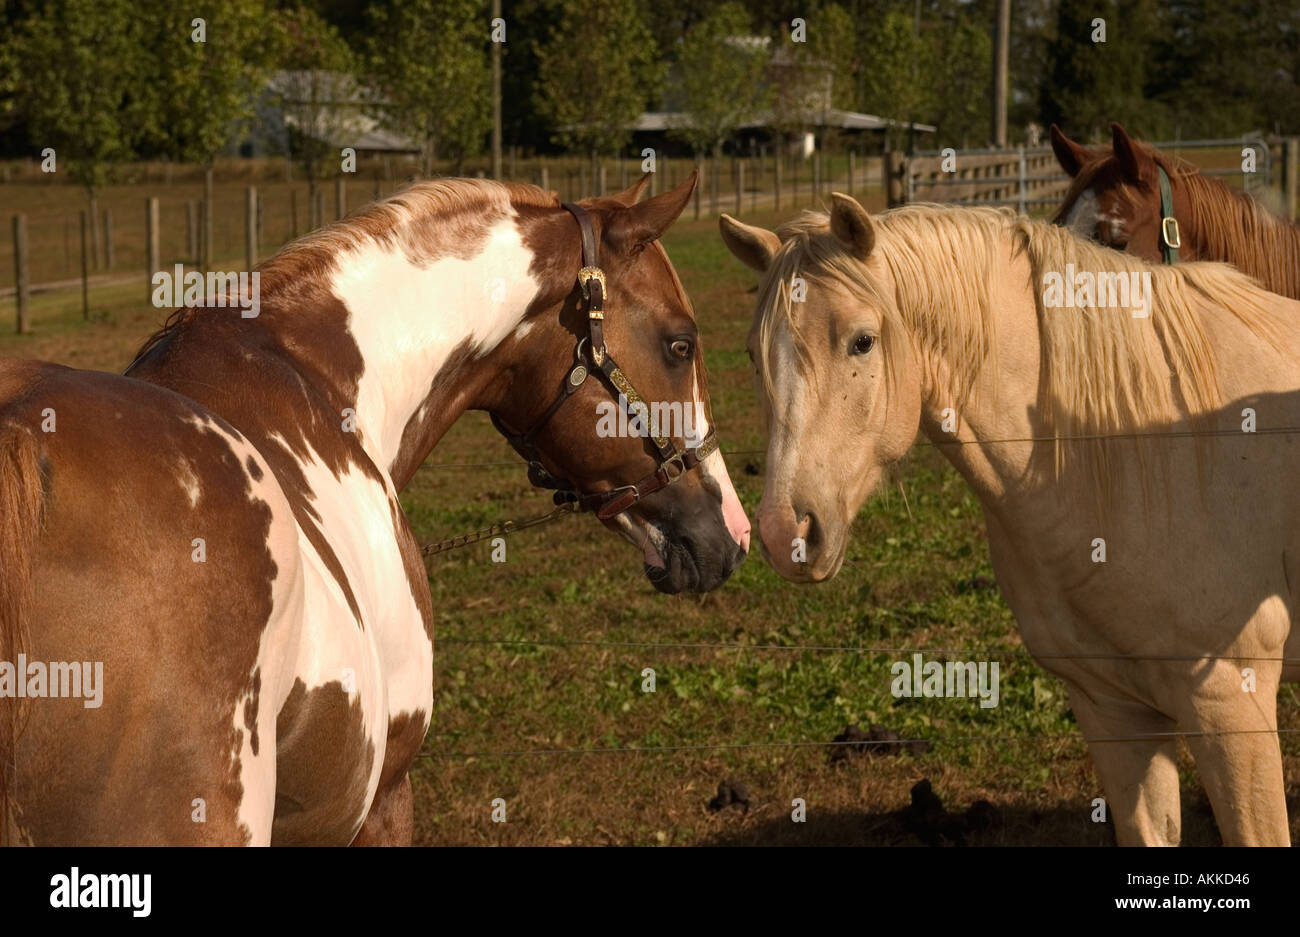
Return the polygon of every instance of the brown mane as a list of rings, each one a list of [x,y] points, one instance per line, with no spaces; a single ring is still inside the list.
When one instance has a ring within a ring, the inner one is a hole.
[[[444,254],[456,252],[456,243],[474,243],[474,235],[513,207],[560,207],[558,194],[531,185],[480,179],[450,178],[415,182],[382,200],[372,202],[352,214],[291,241],[256,268],[262,274],[261,295],[264,303],[272,302],[276,296],[298,290],[303,283],[320,283],[337,268],[338,258],[370,241],[401,248],[416,264],[424,264]],[[159,329],[144,341],[126,371],[153,349],[204,310],[205,306],[180,307],[172,311]]]
[[[1190,214],[1187,227],[1203,241],[1201,259],[1229,262],[1261,283],[1270,291],[1300,300],[1300,227],[1270,212],[1249,194],[1232,188],[1216,177],[1207,176],[1187,160],[1166,154],[1147,143],[1134,140],[1132,146],[1153,159],[1174,180],[1186,187]],[[1108,147],[1098,151],[1100,155],[1080,168],[1052,221],[1058,225],[1081,194],[1092,186],[1107,164],[1112,149]],[[1122,180],[1110,190],[1131,210],[1141,205],[1135,186]]]

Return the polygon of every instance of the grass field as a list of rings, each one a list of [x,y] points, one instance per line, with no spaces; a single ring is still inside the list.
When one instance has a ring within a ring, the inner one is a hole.
[[[640,556],[587,517],[511,536],[506,563],[491,563],[487,544],[440,556],[428,565],[436,616],[435,713],[424,751],[414,770],[417,843],[443,844],[920,844],[901,811],[915,782],[927,777],[948,808],[959,814],[981,799],[995,807],[991,821],[966,839],[975,844],[1103,844],[1114,842],[1110,824],[1091,823],[1092,800],[1102,794],[1059,683],[1029,659],[992,581],[979,506],[955,472],[929,446],[919,446],[858,518],[844,571],[830,584],[797,588],[779,579],[755,551],[723,589],[703,597],[664,597],[642,576]],[[753,305],[754,276],[728,255],[711,220],[680,222],[664,241],[698,312],[714,410],[733,479],[746,508],[752,511],[761,496],[764,440],[743,342]],[[528,488],[522,465],[481,414],[470,414],[455,426],[402,496],[420,539],[430,541],[547,509],[548,500]],[[32,336],[0,335],[0,354],[47,358],[82,367],[120,370],[165,313],[146,305],[143,277],[94,290],[93,304],[106,320],[82,324],[79,291],[36,297]],[[972,699],[894,699],[889,665],[916,650],[936,659],[997,660],[1001,668],[1001,705],[984,710]],[[832,763],[827,743],[852,723],[875,724],[934,743],[928,751],[894,756],[857,755]],[[1182,754],[1185,843],[1210,845],[1219,839],[1187,753]],[[1295,839],[1299,836],[1300,744],[1283,736]],[[750,807],[709,811],[707,804],[725,778],[748,788]],[[1281,699],[1282,726],[1300,730],[1300,699],[1290,685]],[[507,823],[491,822],[495,797],[506,802]],[[790,821],[795,798],[805,801],[807,823]],[[643,669],[655,670],[656,693],[642,693]]]

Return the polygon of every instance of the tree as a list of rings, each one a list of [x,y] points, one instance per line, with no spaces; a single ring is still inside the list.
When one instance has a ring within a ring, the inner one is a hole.
[[[86,188],[92,202],[117,165],[130,159],[155,118],[141,92],[148,86],[149,62],[142,22],[130,0],[55,0],[31,12],[19,23],[6,54],[14,102],[27,123],[29,136],[41,148],[54,148],[58,167]]]
[[[283,68],[272,80],[272,93],[282,110],[289,129],[289,150],[307,178],[310,198],[314,203],[317,184],[340,157],[340,149],[361,132],[363,126],[362,109],[365,103],[363,91],[356,79],[356,57],[337,31],[310,9],[299,7],[285,12],[277,23]]]
[[[599,153],[618,150],[629,138],[631,125],[658,91],[664,72],[651,34],[642,19],[637,0],[571,0],[564,4],[545,44],[535,48],[539,63],[539,89],[534,100],[539,112],[551,121],[556,142],[590,152],[594,163]]]
[[[710,151],[719,159],[725,140],[766,105],[767,93],[763,80],[769,54],[768,42],[751,35],[750,17],[744,6],[734,1],[724,4],[688,31],[680,47],[674,84],[688,120],[684,125],[672,129],[672,133],[692,145],[697,152]]]
[[[912,15],[891,11],[873,22],[867,33],[865,46],[870,50],[870,58],[863,77],[863,106],[869,111],[881,116],[909,122],[926,122],[933,115],[936,90],[933,77],[937,71],[933,46],[926,34],[918,34]],[[908,128],[901,124],[886,130],[892,148],[900,150],[908,135]]]
[[[271,14],[262,0],[198,0],[176,9],[163,4],[146,6],[144,16],[155,77],[150,109],[154,119],[148,129],[155,146],[176,160],[210,166],[218,153],[240,133],[241,125],[252,116],[257,96],[264,88],[276,50],[273,31],[268,33],[265,24]]]
[[[1056,34],[1048,49],[1049,71],[1041,87],[1041,109],[1045,123],[1056,122],[1078,139],[1109,139],[1109,122],[1119,121],[1132,131],[1157,138],[1162,127],[1164,111],[1146,99],[1145,76],[1155,36],[1155,20],[1150,0],[1099,0],[1095,7],[1084,7],[1062,2],[1058,11]],[[1105,42],[1097,41],[1101,35],[1096,20],[1104,20]]]
[[[795,136],[806,133],[822,123],[816,118],[831,108],[852,108],[856,103],[856,77],[857,55],[854,38],[855,24],[851,16],[839,5],[832,3],[815,8],[805,19],[803,38],[798,42],[786,23],[774,50],[769,67],[773,128],[780,137]]]
[[[992,42],[989,31],[963,19],[949,25],[940,37],[941,51],[937,58],[939,70],[937,77],[943,90],[937,102],[937,124],[943,144],[964,147],[981,145],[990,138],[988,95],[992,80],[991,70]]]
[[[465,158],[479,153],[491,122],[490,73],[487,51],[489,23],[484,5],[474,0],[409,0],[393,8],[377,4],[370,8],[371,33],[367,46],[368,70],[376,90],[378,108],[393,127],[421,143],[425,175],[431,174],[434,158],[451,158],[461,172]]]

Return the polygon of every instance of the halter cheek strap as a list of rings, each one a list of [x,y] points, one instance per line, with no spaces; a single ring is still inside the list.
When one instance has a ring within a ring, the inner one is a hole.
[[[645,496],[667,487],[705,460],[719,445],[712,427],[697,447],[680,449],[669,437],[646,432],[659,457],[656,470],[634,484],[598,492],[583,492],[569,481],[554,475],[545,468],[534,440],[570,397],[580,389],[594,370],[603,375],[608,387],[622,403],[630,418],[642,419],[636,408],[644,406],[644,401],[607,349],[603,332],[606,277],[599,265],[599,248],[589,214],[581,205],[565,202],[562,207],[572,214],[579,226],[582,245],[582,266],[577,277],[588,318],[587,335],[578,341],[574,354],[574,363],[568,371],[554,400],[529,431],[515,434],[496,414],[490,414],[493,424],[527,462],[530,482],[537,487],[552,489],[556,505],[572,503],[577,511],[594,511],[600,520],[607,520],[629,509]]]
[[[1160,237],[1163,259],[1166,264],[1177,264],[1179,260],[1179,249],[1181,245],[1181,238],[1178,223],[1174,215],[1173,201],[1170,180],[1163,166],[1158,166],[1161,212],[1161,232]]]

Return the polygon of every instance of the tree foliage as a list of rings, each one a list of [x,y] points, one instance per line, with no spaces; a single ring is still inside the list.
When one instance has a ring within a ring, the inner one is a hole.
[[[642,5],[634,0],[568,0],[559,9],[559,17],[544,43],[536,47],[539,69],[539,87],[535,99],[536,108],[551,122],[557,142],[592,153],[617,151],[630,137],[629,129],[639,114],[657,97],[665,69],[642,15]]]
[[[396,6],[372,5],[370,12],[372,31],[367,42],[368,79],[377,90],[377,106],[392,127],[422,144],[427,173],[434,158],[451,158],[459,165],[482,150],[484,138],[491,128],[491,88],[489,54],[489,20],[487,6],[475,0],[408,0]]]
[[[689,122],[672,130],[674,135],[690,143],[697,152],[719,149],[728,137],[762,110],[767,100],[765,74],[769,55],[768,44],[753,34],[748,12],[739,2],[729,2],[689,29],[680,45],[673,86]]]
[[[151,61],[146,51],[143,23],[130,0],[55,0],[20,21],[5,51],[13,97],[27,120],[29,138],[40,148],[53,147],[61,171],[66,169],[76,181],[93,190],[106,183],[115,165],[131,159],[156,118],[150,106]]]

